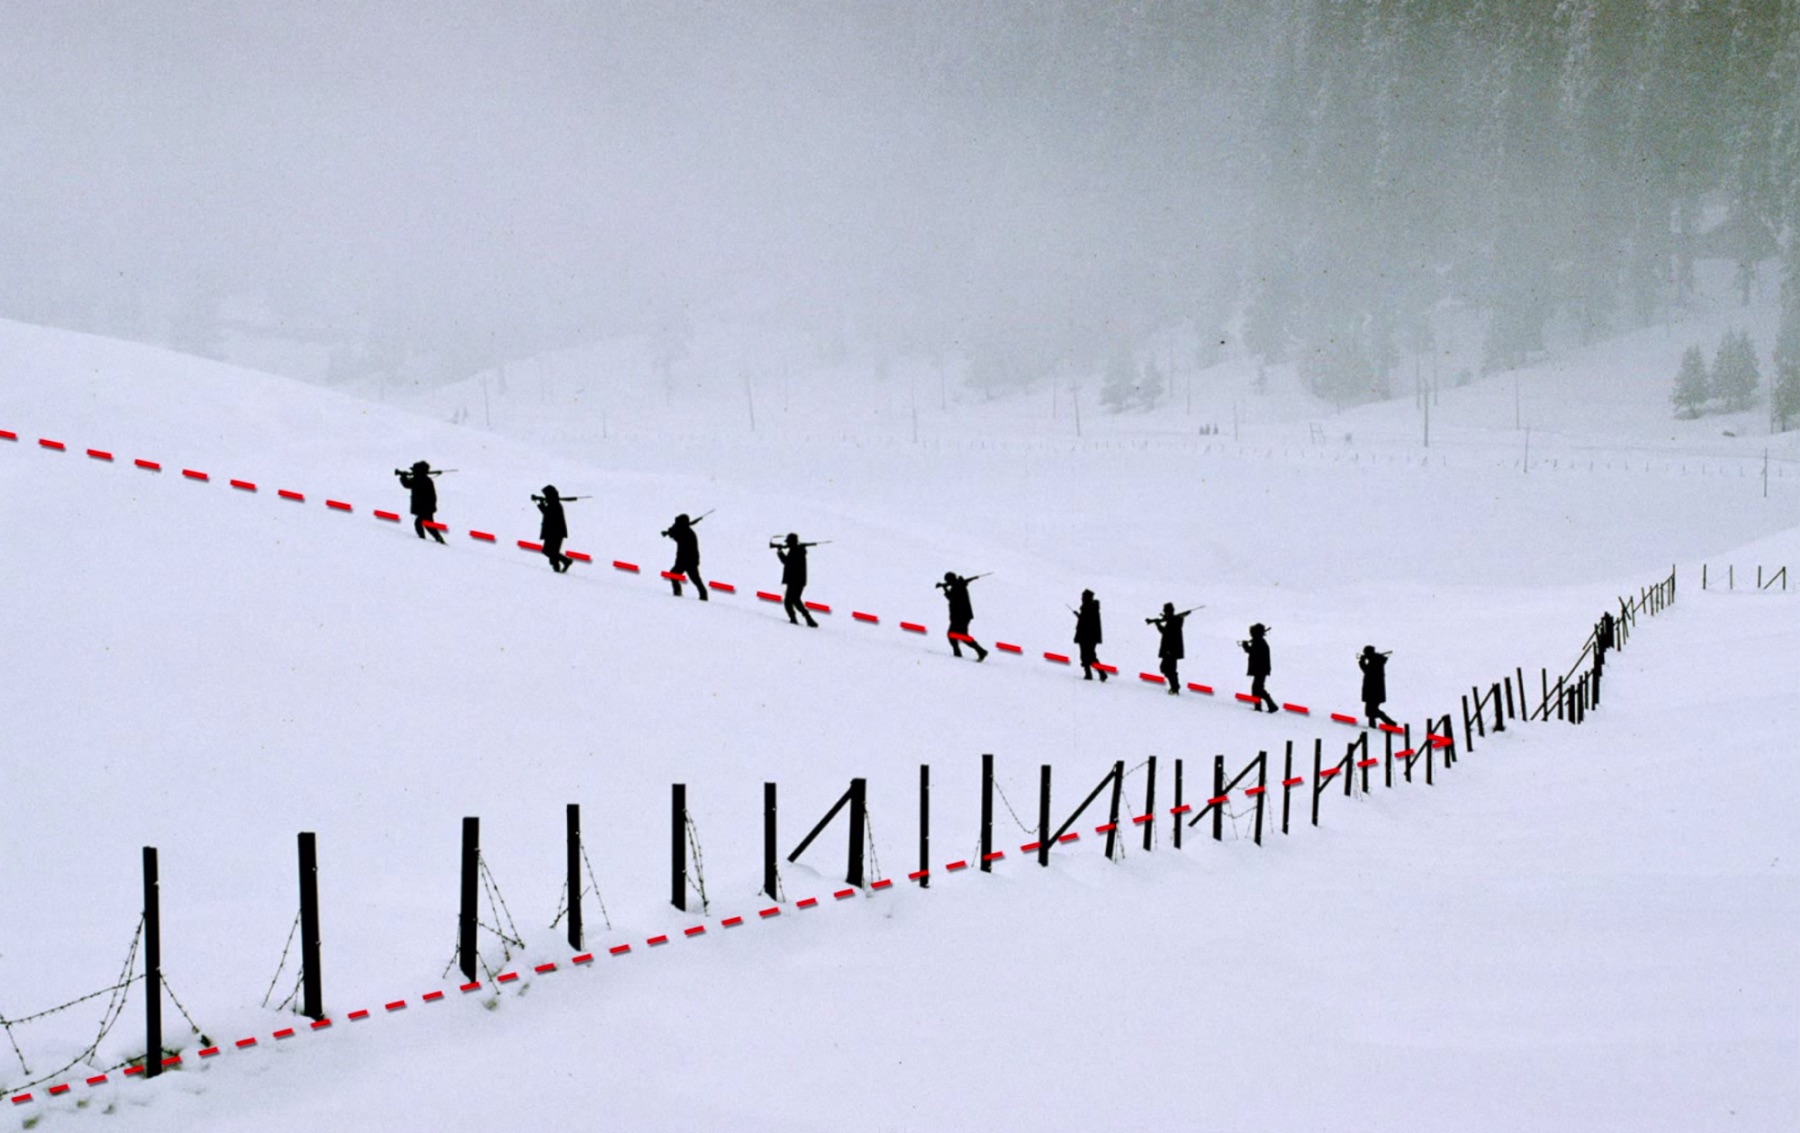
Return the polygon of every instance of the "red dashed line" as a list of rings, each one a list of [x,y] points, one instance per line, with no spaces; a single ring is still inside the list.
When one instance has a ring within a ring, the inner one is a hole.
[[[145,1074],[145,1069],[143,1065],[139,1064],[126,1067],[123,1072],[126,1077],[141,1075]]]
[[[694,926],[684,930],[683,931],[684,936],[691,938],[705,933],[705,926]]]
[[[350,1021],[354,1022],[366,1020],[370,1016],[370,1012],[366,1009],[360,1009],[355,1011],[350,1012],[347,1017]]]
[[[1282,787],[1291,787],[1304,784],[1304,779],[1301,777],[1294,777],[1282,781]]]
[[[593,962],[594,958],[593,953],[583,953],[572,957],[571,964],[589,964]]]
[[[503,973],[495,977],[495,982],[498,984],[510,983],[520,978],[517,972],[509,972]]]
[[[985,855],[982,859],[983,862],[990,862],[1003,860],[1005,856],[1004,852],[996,851]]]
[[[1358,718],[1339,713],[1331,713],[1330,718],[1332,721],[1354,726],[1359,724]]]
[[[1452,745],[1454,741],[1450,737],[1428,734],[1426,738],[1432,747],[1441,748],[1447,747]]]
[[[435,990],[421,995],[422,1001],[428,1003],[438,1001],[444,999],[444,993],[440,990]],[[576,961],[579,962],[579,957]]]
[[[236,489],[253,492],[257,491],[257,485],[253,482],[235,479],[228,480],[230,486]]]
[[[1380,731],[1388,734],[1403,735],[1405,730],[1401,727],[1384,723],[1377,726]]]
[[[771,602],[779,602],[783,601],[782,596],[774,593],[758,590],[755,595],[761,600]]]
[[[1137,816],[1132,819],[1133,825],[1141,825],[1147,822],[1153,821],[1154,815],[1148,815]]]
[[[544,550],[542,544],[524,540],[517,540],[518,548],[533,552],[540,553]]]
[[[781,911],[780,907],[770,907],[759,911],[759,917],[765,919],[775,917],[780,915]]]
[[[160,463],[139,458],[134,460],[134,465],[139,468],[147,470],[160,472],[162,467]]]
[[[216,1046],[208,1046],[197,1052],[198,1056],[204,1058],[210,1058],[220,1054],[220,1048]]]
[[[949,863],[945,868],[947,872],[952,872],[961,870],[967,868],[968,864],[967,860],[959,860],[954,862]]]
[[[879,624],[879,618],[875,615],[860,611],[852,611],[853,620],[874,624]]]
[[[1013,654],[1022,654],[1023,650],[1021,646],[1011,643],[996,641],[995,648],[1001,651]]]
[[[11,1099],[13,1105],[20,1105],[32,1101],[33,1095],[29,1093],[15,1094]]]
[[[812,908],[818,904],[817,898],[809,898],[811,897],[796,902],[796,908]]]
[[[292,1038],[296,1033],[294,1028],[285,1028],[274,1032],[272,1037],[277,1040],[284,1040]]]
[[[651,938],[646,941],[647,945],[653,947],[661,946],[667,944],[669,939],[665,933]]]
[[[1033,853],[1037,851],[1041,848],[1041,843],[1037,842],[1032,842],[1020,846],[1020,853]]]
[[[1117,675],[1119,671],[1117,667],[1112,665],[1101,663],[1095,663],[1094,668],[1110,675]]]
[[[1251,703],[1258,703],[1258,698],[1241,692],[1234,694],[1236,698],[1239,702]]]
[[[907,875],[907,880],[912,881],[916,881],[925,878],[929,876],[930,871],[928,869],[915,871]]]
[[[17,442],[18,438],[17,433],[9,430],[0,430],[0,439]]]
[[[609,954],[615,956],[627,954],[631,951],[631,946],[627,944],[623,944],[609,948]]]
[[[207,473],[190,469],[182,469],[182,475],[186,478],[203,482],[207,482],[211,479]]]
[[[836,891],[833,895],[834,899],[839,901],[850,898],[855,896],[857,891],[853,888],[847,888],[842,890]]]
[[[1318,778],[1323,779],[1331,778],[1340,772],[1341,768],[1337,767],[1333,767],[1322,770],[1318,774]]]
[[[332,1025],[332,1021],[328,1018],[315,1021],[310,1024],[310,1029],[316,1031],[328,1028]]]
[[[377,510],[372,513],[376,519],[392,522],[399,522],[401,518],[396,512]]]
[[[1075,832],[1070,832],[1063,835],[1056,840],[1060,843],[1069,843],[1079,840],[1079,834]]]
[[[41,438],[37,441],[40,447],[56,451],[65,451],[66,447],[63,442],[52,440],[45,438]]]
[[[614,560],[611,565],[618,570],[633,573],[639,573],[640,568],[635,564],[622,561]]]
[[[497,540],[494,534],[482,531],[470,529],[469,536],[473,539],[490,543],[495,543]]]
[[[1308,707],[1290,703],[1283,703],[1282,708],[1288,712],[1306,715],[1311,713]]]
[[[666,571],[659,572],[662,579],[680,582],[685,582],[686,578],[685,574]]]
[[[809,610],[827,614],[831,614],[831,607],[827,604],[806,601],[802,604]]]
[[[975,644],[974,640],[971,636],[964,634],[955,632],[946,634],[949,639],[960,643]]]
[[[1355,766],[1360,769],[1366,768],[1379,765],[1380,761],[1374,758],[1370,758],[1357,762]]]
[[[1188,690],[1206,695],[1214,695],[1214,691],[1213,687],[1197,683],[1189,682],[1187,685]]]
[[[235,1044],[236,1048],[241,1049],[245,1049],[257,1045],[258,1040],[253,1037],[238,1040]]]
[[[556,965],[553,963],[546,963],[535,966],[533,970],[535,974],[545,974],[556,970]]]
[[[71,1087],[65,1083],[49,1087],[48,1092],[50,1096],[58,1096],[69,1091]]]
[[[741,916],[735,916],[724,919],[721,923],[723,927],[727,928],[738,927],[744,923],[744,918]]]
[[[884,878],[875,881],[871,884],[870,888],[877,891],[887,889],[893,885],[893,880]]]
[[[112,453],[101,450],[90,448],[86,450],[86,455],[91,458],[111,462],[114,458]]]
[[[1180,806],[1172,808],[1169,813],[1174,816],[1178,816],[1186,814],[1192,811],[1192,804],[1184,804]]]
[[[1229,795],[1222,795],[1207,800],[1207,806],[1222,806],[1229,802]]]
[[[481,985],[479,981],[473,981],[458,986],[459,993],[467,994],[479,991],[481,989]]]
[[[1248,797],[1255,797],[1266,792],[1266,787],[1259,786],[1245,789],[1243,793]]]
[[[927,632],[926,627],[921,624],[902,621],[898,626],[904,631],[922,634]]]
[[[592,558],[589,554],[582,552],[569,550],[564,552],[567,557],[583,563],[592,563]]]
[[[1166,679],[1161,675],[1144,672],[1139,672],[1140,681],[1161,685],[1166,684]]]
[[[730,594],[735,594],[736,590],[734,585],[727,583],[714,580],[709,583],[710,589]]]
[[[1407,749],[1395,753],[1395,758],[1406,759],[1411,759],[1416,757],[1418,753],[1415,749]]]
[[[346,502],[330,499],[326,499],[326,506],[331,509],[349,512],[353,511],[352,505]]]
[[[1095,834],[1101,834],[1113,832],[1117,829],[1116,824],[1109,823],[1095,827]]]
[[[166,1067],[180,1065],[183,1057],[177,1054],[166,1057],[162,1059],[161,1066]]]
[[[96,1086],[104,1083],[109,1080],[106,1074],[100,1074],[86,1079],[85,1083],[90,1086]]]
[[[1066,655],[1049,652],[1045,652],[1043,656],[1045,660],[1053,663],[1066,664],[1070,664],[1070,658]]]
[[[299,502],[304,502],[305,498],[305,494],[285,489],[279,489],[277,494],[281,499]]]
[[[387,1003],[384,1007],[386,1011],[391,1012],[403,1009],[407,1006],[406,1001],[400,1000]],[[506,979],[503,975],[502,980]]]

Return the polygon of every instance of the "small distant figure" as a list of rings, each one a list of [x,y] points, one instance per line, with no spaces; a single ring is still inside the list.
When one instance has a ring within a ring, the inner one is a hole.
[[[1595,657],[1594,668],[1596,675],[1600,674],[1604,666],[1606,653],[1616,647],[1616,625],[1613,615],[1609,612],[1604,612],[1596,628],[1595,643]]]
[[[1385,679],[1385,667],[1392,652],[1378,652],[1373,645],[1366,645],[1358,657],[1358,665],[1362,672],[1362,698],[1370,727],[1375,727],[1378,721],[1397,727],[1397,723],[1382,711],[1382,705],[1387,698]]]
[[[555,572],[566,572],[573,561],[560,550],[568,534],[562,499],[554,485],[545,485],[541,494],[534,494],[532,498],[541,514],[540,535],[544,554]],[[567,497],[572,500],[578,497]]]
[[[785,588],[783,608],[792,624],[799,624],[797,617],[803,617],[808,626],[816,629],[818,625],[804,605],[803,594],[807,581],[807,549],[817,544],[801,542],[796,533],[789,532],[782,543],[770,542],[783,566],[782,582]]]
[[[697,536],[693,526],[705,518],[704,514],[692,520],[685,512],[677,516],[670,527],[661,532],[663,536],[674,540],[676,545],[676,556],[669,573],[683,576],[694,584],[700,601],[707,601],[709,597],[708,591],[699,573],[700,555]],[[683,594],[681,579],[670,579],[674,596],[679,597]]]
[[[433,476],[440,474],[431,469],[427,461],[420,460],[414,463],[409,470],[394,470],[401,486],[408,489],[411,495],[410,512],[415,517],[414,529],[419,538],[424,539],[428,534],[442,545],[445,541],[440,532],[424,525],[435,521],[435,512],[437,508],[437,496]]]
[[[1257,622],[1249,627],[1250,639],[1238,642],[1248,655],[1247,674],[1253,677],[1251,694],[1257,699],[1256,711],[1263,711],[1266,702],[1268,712],[1279,712],[1279,705],[1266,690],[1265,681],[1271,670],[1270,652],[1266,637],[1269,627]]]
[[[1168,695],[1178,695],[1180,691],[1178,664],[1184,657],[1184,641],[1183,624],[1193,609],[1176,613],[1172,602],[1166,602],[1158,616],[1145,619],[1146,624],[1156,627],[1161,635],[1159,647],[1160,671],[1165,679]]]
[[[971,600],[968,590],[969,584],[986,574],[968,577],[960,576],[953,572],[946,572],[942,580],[934,586],[943,591],[948,604],[949,624],[947,636],[956,657],[962,657],[961,645],[965,640],[977,652],[977,662],[985,661],[988,651],[967,633],[973,617]]]
[[[1092,590],[1083,590],[1080,608],[1074,611],[1076,626],[1073,640],[1080,648],[1080,660],[1084,673],[1084,680],[1093,680],[1094,668],[1100,664],[1097,655],[1097,647],[1102,641],[1102,626],[1100,605]],[[1103,668],[1098,675],[1104,684],[1108,675]]]

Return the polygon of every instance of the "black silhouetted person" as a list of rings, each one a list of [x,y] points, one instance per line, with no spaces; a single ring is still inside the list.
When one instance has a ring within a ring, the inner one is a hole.
[[[1611,612],[1604,612],[1596,627],[1595,636],[1595,656],[1594,669],[1597,676],[1603,671],[1606,653],[1616,647],[1616,624]]]
[[[1091,590],[1083,590],[1080,609],[1075,611],[1076,627],[1073,640],[1080,648],[1080,662],[1083,668],[1085,680],[1093,680],[1093,668],[1100,664],[1097,655],[1097,647],[1102,641],[1102,628],[1100,604]],[[1107,672],[1100,670],[1100,678],[1103,683],[1107,678]]]
[[[1396,728],[1398,723],[1384,713],[1381,707],[1387,698],[1385,679],[1385,669],[1390,653],[1377,651],[1373,645],[1366,645],[1357,660],[1362,673],[1362,698],[1370,727],[1374,727],[1378,720]]]
[[[792,624],[799,624],[796,615],[804,618],[808,626],[816,628],[817,624],[804,604],[803,594],[807,581],[807,548],[815,544],[800,542],[796,533],[789,532],[783,544],[771,544],[783,566],[782,582],[785,588],[783,608]]]
[[[686,513],[679,514],[669,528],[661,532],[663,536],[674,540],[676,544],[676,556],[669,573],[684,576],[693,583],[701,601],[708,601],[708,591],[699,573],[700,557],[697,535],[692,526],[702,520],[691,520]],[[670,579],[674,595],[678,597],[682,595],[682,582],[677,579]]]
[[[1249,627],[1250,639],[1238,642],[1249,656],[1247,672],[1253,679],[1251,693],[1257,698],[1256,711],[1263,711],[1266,702],[1268,712],[1279,712],[1279,705],[1266,690],[1265,681],[1271,670],[1270,654],[1266,637],[1267,627],[1259,622]]]
[[[969,584],[982,576],[968,577],[960,576],[953,572],[946,572],[942,582],[934,585],[943,591],[948,602],[949,626],[947,636],[956,657],[962,657],[961,646],[964,640],[977,652],[977,662],[986,660],[987,650],[967,634],[973,617],[971,598],[968,591]]]
[[[410,512],[415,518],[414,529],[420,539],[426,538],[428,532],[440,545],[445,542],[441,533],[435,529],[427,528],[425,524],[434,521],[437,504],[437,496],[432,472],[427,461],[418,461],[413,464],[409,471],[396,470],[401,486],[410,490],[411,498]]]
[[[1167,683],[1167,693],[1178,696],[1180,689],[1178,662],[1184,658],[1184,644],[1183,623],[1192,610],[1176,612],[1172,603],[1165,603],[1159,616],[1146,619],[1146,624],[1156,626],[1161,636],[1159,648],[1160,670]]]
[[[541,495],[532,496],[542,516],[540,527],[540,539],[543,545],[543,552],[556,572],[565,572],[574,560],[561,553],[562,545],[568,534],[562,501],[556,488],[552,485],[545,485]]]

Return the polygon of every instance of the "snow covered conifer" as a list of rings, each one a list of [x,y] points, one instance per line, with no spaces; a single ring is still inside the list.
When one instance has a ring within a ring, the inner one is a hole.
[[[1721,340],[1711,374],[1711,392],[1723,400],[1728,410],[1738,411],[1748,408],[1760,381],[1760,376],[1754,348],[1746,331],[1727,331]]]
[[[1676,380],[1672,400],[1681,416],[1698,417],[1701,408],[1709,396],[1709,387],[1705,361],[1700,346],[1694,345],[1689,347],[1683,356]]]
[[[1776,431],[1786,431],[1800,422],[1800,288],[1790,288],[1789,300],[1784,304],[1781,323],[1773,353],[1771,416]]]

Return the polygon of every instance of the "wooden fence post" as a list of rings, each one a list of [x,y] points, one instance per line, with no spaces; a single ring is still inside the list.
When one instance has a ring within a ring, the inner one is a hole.
[[[1040,782],[1040,811],[1038,856],[1040,867],[1047,867],[1050,848],[1051,765],[1041,765]]]
[[[147,1078],[162,1074],[162,984],[160,968],[160,902],[157,849],[145,846],[142,851],[144,918],[144,978],[146,1041],[144,1072]]]
[[[1173,805],[1174,811],[1179,811],[1183,804],[1183,760],[1178,757],[1174,763]],[[1181,813],[1173,813],[1173,847],[1178,850],[1182,848],[1182,830],[1186,824]]]
[[[1147,759],[1147,782],[1144,813],[1150,819],[1144,823],[1143,848],[1146,852],[1153,851],[1153,838],[1155,815],[1156,755],[1150,755]]]
[[[850,842],[847,873],[847,884],[860,888],[864,885],[864,863],[866,844],[866,779],[854,777],[851,781],[850,814]]]
[[[778,815],[777,784],[765,781],[763,789],[764,829],[763,872],[763,893],[773,900],[779,900],[777,863],[778,847]]]
[[[313,832],[300,832],[298,837],[301,961],[303,993],[302,1013],[315,1021],[323,1019],[321,959],[321,933],[317,879],[316,840]]]
[[[925,876],[921,878],[921,888],[929,888],[929,876],[930,780],[929,765],[921,764],[920,768],[919,789],[919,870],[925,872]]]
[[[478,956],[477,935],[478,882],[479,872],[479,817],[464,817],[462,824],[460,907],[459,912],[458,957],[465,982],[475,982]]]
[[[993,802],[994,780],[993,755],[989,753],[982,756],[981,828],[980,835],[980,870],[991,873],[993,848]]]
[[[672,905],[679,910],[685,911],[687,886],[686,865],[686,823],[685,784],[672,784],[671,799],[671,874],[670,900]]]

